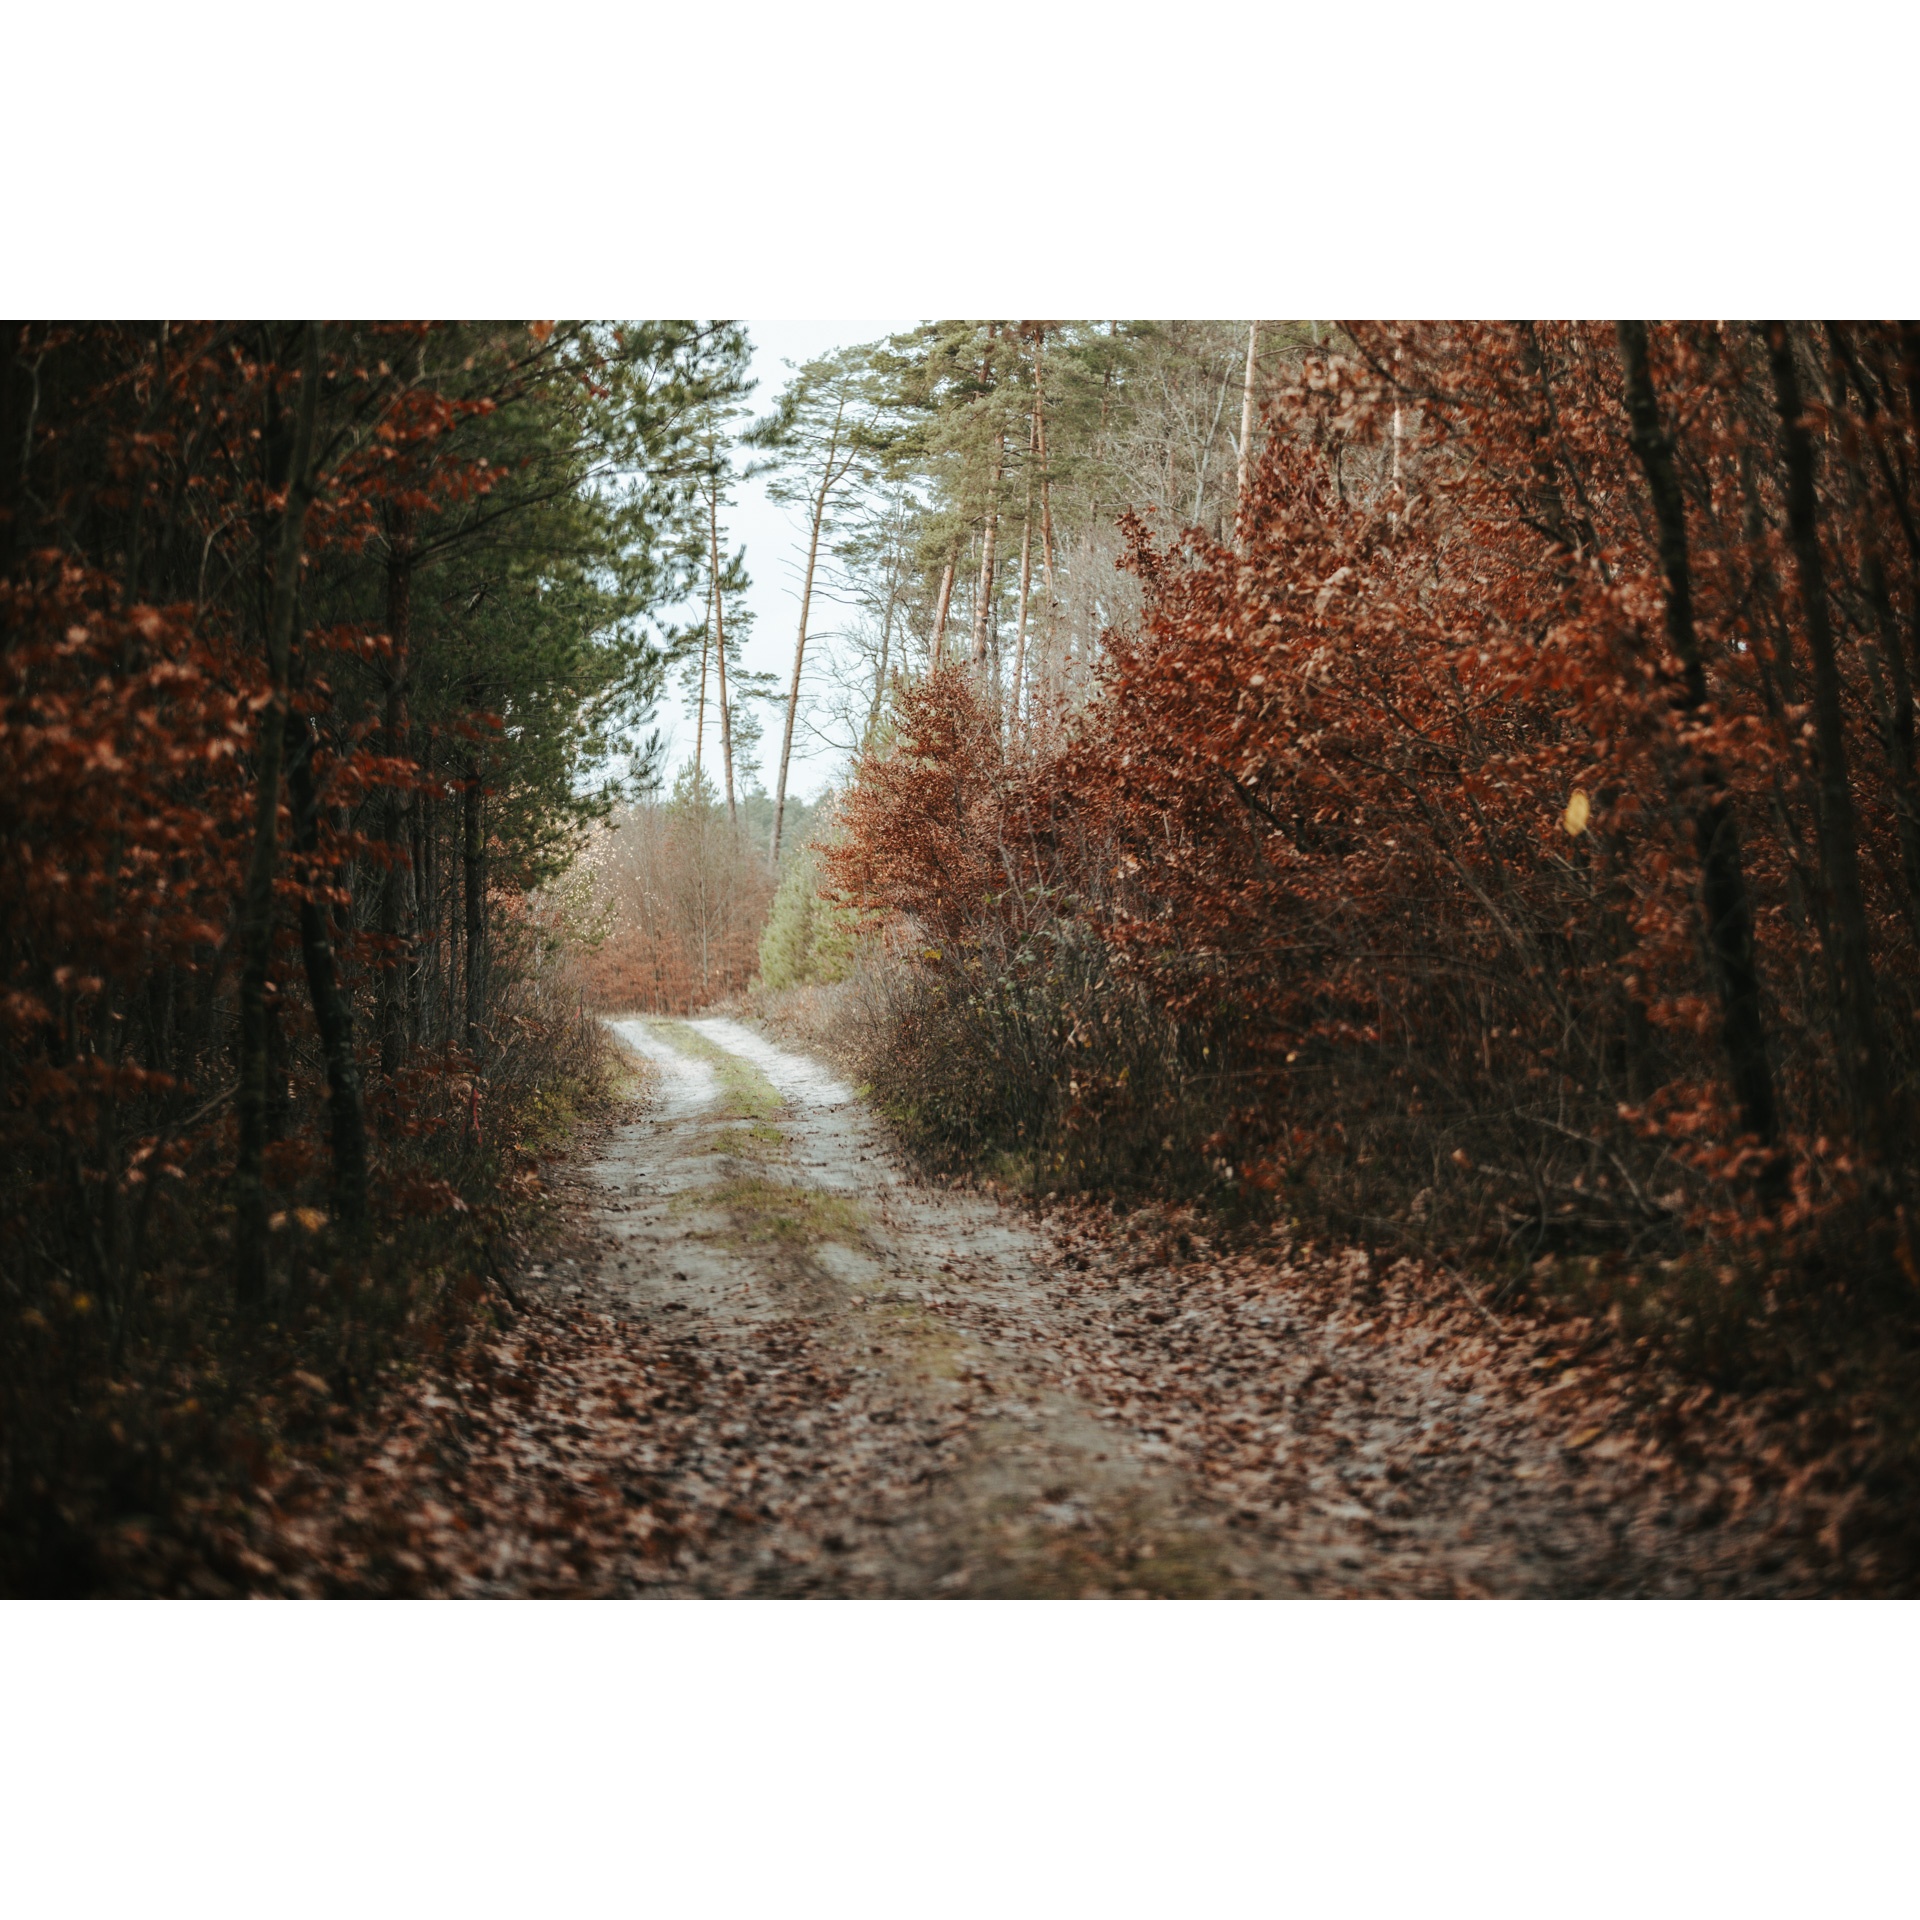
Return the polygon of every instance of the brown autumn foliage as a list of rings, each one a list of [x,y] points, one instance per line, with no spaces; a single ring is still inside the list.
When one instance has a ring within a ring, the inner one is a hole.
[[[1919,901],[1912,684],[1920,665],[1920,333],[1907,324],[1753,325],[1354,325],[1345,352],[1312,357],[1275,408],[1230,541],[1129,532],[1146,608],[1138,630],[1108,633],[1100,689],[1058,744],[1009,742],[963,671],[939,672],[902,694],[896,744],[859,770],[832,874],[844,897],[919,921],[925,957],[872,1046],[874,1083],[931,1150],[1000,1157],[1030,1187],[1184,1188],[1228,1213],[1286,1208],[1383,1244],[1492,1262],[1500,1298],[1543,1288],[1726,1382],[1809,1366],[1838,1339],[1858,1366],[1904,1377],[1914,1318],[1910,1129]]]
[[[1231,539],[1126,528],[1145,613],[1106,639],[1099,686],[1068,727],[1023,740],[965,669],[940,669],[901,694],[890,746],[864,764],[827,857],[840,894],[917,932],[868,1047],[872,1082],[922,1146],[1009,1170],[1022,1184],[1197,1197],[1224,1225],[1280,1210],[1375,1244],[1475,1261],[1491,1305],[1526,1298],[1629,1355],[1657,1352],[1723,1387],[1768,1386],[1802,1425],[1796,1472],[1870,1482],[1876,1514],[1911,1511],[1916,1356],[1911,1127],[1920,847],[1912,684],[1920,665],[1920,333],[1912,324],[1355,326],[1274,404]],[[97,1580],[104,1530],[263,1484],[300,1405],[363,1402],[399,1341],[458,1341],[484,1290],[489,1239],[537,1196],[523,1135],[553,1122],[552,1087],[596,1074],[582,981],[539,962],[552,932],[527,903],[578,830],[565,756],[526,750],[548,686],[577,684],[495,610],[539,562],[496,542],[515,512],[569,497],[549,438],[605,400],[619,371],[582,330],[477,329],[465,362],[425,328],[21,326],[0,369],[0,1205],[0,1586],[74,1592]],[[677,1011],[744,979],[765,907],[751,860],[720,907],[635,880],[628,938],[603,950],[598,995]],[[712,854],[664,844],[653,866],[708,885]],[[691,335],[681,393],[706,395]],[[514,408],[559,392],[531,430]]]
[[[755,973],[759,941],[776,883],[759,848],[714,798],[711,783],[684,776],[668,800],[646,800],[617,814],[591,848],[588,865],[607,921],[606,936],[586,961],[586,978],[597,1006],[681,1015],[741,992]]]
[[[535,1190],[520,1148],[600,1075],[601,1044],[533,894],[563,863],[579,820],[568,753],[578,716],[544,701],[550,683],[611,697],[624,657],[601,670],[578,636],[624,605],[579,602],[577,584],[517,531],[573,514],[572,545],[590,558],[610,544],[581,483],[599,451],[666,453],[732,347],[692,322],[631,329],[212,323],[150,325],[10,323],[0,366],[0,1236],[0,1591],[86,1591],[119,1519],[164,1517],[190,1480],[245,1485],[269,1455],[301,1372],[353,1403],[400,1344],[470,1313],[484,1289],[487,1240]],[[636,364],[653,377],[643,405],[630,403]]]

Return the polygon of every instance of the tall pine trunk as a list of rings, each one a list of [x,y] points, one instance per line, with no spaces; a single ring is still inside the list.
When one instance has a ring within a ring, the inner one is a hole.
[[[694,761],[694,792],[697,805],[703,759],[705,716],[709,653],[712,635],[712,611],[718,592],[717,578],[710,583],[709,617],[703,625],[702,644],[696,716],[696,747]]]
[[[891,627],[898,607],[899,582],[897,569],[890,567],[889,593],[883,619],[882,642],[867,719],[862,732],[860,751],[861,757],[869,752],[877,729],[886,688],[890,661]]]
[[[977,677],[986,656],[988,636],[993,619],[997,526],[997,504],[1004,459],[1004,435],[997,436],[989,474],[987,506],[984,529],[982,566],[976,593],[971,651],[972,663]]]
[[[988,477],[980,575],[975,585],[970,654],[976,683],[985,654],[988,623],[990,619],[994,576],[998,494],[1004,447],[1004,433],[997,433]],[[990,395],[993,389],[993,358],[999,330],[996,324],[989,323],[987,351],[981,363],[979,379],[982,390]]]
[[[836,416],[822,468],[821,482],[815,497],[811,524],[808,556],[789,697],[786,708],[770,850],[769,867],[777,873],[778,869],[791,750],[806,641],[811,596],[827,499],[835,476],[834,465],[845,407],[843,401]]]
[[[306,514],[313,496],[312,445],[320,375],[320,323],[304,324],[300,390],[290,458],[285,472],[272,477],[285,488],[266,637],[269,694],[260,722],[258,792],[254,840],[241,910],[238,945],[241,953],[237,1111],[239,1135],[236,1175],[236,1290],[243,1304],[257,1302],[265,1293],[267,1258],[267,1206],[263,1167],[268,1121],[268,989],[274,929],[274,888],[279,852],[278,830],[288,699],[289,660]]]
[[[1778,1128],[1756,963],[1752,906],[1744,875],[1736,821],[1717,766],[1709,758],[1698,772],[1700,791],[1690,807],[1702,870],[1706,929],[1722,1010],[1722,1035],[1733,1087],[1747,1130],[1771,1145]],[[1666,634],[1684,673],[1688,719],[1706,720],[1708,697],[1704,666],[1695,628],[1685,510],[1672,439],[1662,420],[1651,374],[1646,323],[1622,321],[1617,328],[1632,446],[1646,475],[1656,518],[1659,560],[1666,587]]]
[[[1050,610],[1055,597],[1055,539],[1051,513],[1050,484],[1042,378],[1044,346],[1044,333],[1035,353],[1035,382],[1034,425],[1040,468],[1042,513],[1041,518],[1043,572]],[[1105,403],[1103,399],[1102,425],[1105,421]]]
[[[735,799],[729,704],[726,677],[726,652],[724,636],[724,603],[717,519],[718,479],[709,495],[710,516],[711,562],[714,585],[714,622],[726,803],[730,826],[737,836],[738,822]]]
[[[1034,387],[1033,430],[1040,472],[1041,514],[1041,556],[1045,594],[1041,640],[1041,669],[1035,677],[1047,691],[1046,716],[1049,725],[1058,720],[1063,695],[1065,672],[1055,569],[1054,533],[1051,507],[1044,396],[1044,355],[1046,327],[1038,327],[1034,355]],[[1106,404],[1103,396],[1102,428],[1106,418]]]
[[[930,643],[931,664],[936,668],[942,664],[944,638],[956,568],[958,542],[956,538],[944,568],[937,604],[935,622]]]

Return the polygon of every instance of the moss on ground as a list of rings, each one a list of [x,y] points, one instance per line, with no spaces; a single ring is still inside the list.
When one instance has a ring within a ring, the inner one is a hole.
[[[731,1232],[696,1236],[738,1246],[777,1244],[800,1248],[826,1240],[857,1242],[866,1234],[869,1219],[863,1206],[846,1195],[800,1187],[752,1174],[724,1180],[711,1187],[675,1197],[675,1211],[727,1211],[734,1221]]]
[[[783,1157],[787,1146],[786,1136],[779,1128],[763,1124],[723,1126],[700,1137],[695,1151],[704,1154],[721,1154],[761,1164]]]

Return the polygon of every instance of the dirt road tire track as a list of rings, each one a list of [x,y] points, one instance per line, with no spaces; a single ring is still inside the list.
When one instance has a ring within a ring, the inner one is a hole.
[[[681,1454],[648,1459],[644,1476],[663,1507],[711,1516],[699,1540],[623,1589],[668,1594],[907,1596],[1599,1595],[1800,1592],[1753,1488],[1681,1481],[1623,1404],[1571,1370],[1545,1373],[1528,1343],[1434,1297],[1432,1284],[1406,1265],[1379,1272],[1367,1254],[1178,1252],[1148,1214],[1124,1230],[1069,1214],[1044,1225],[987,1197],[916,1181],[884,1127],[830,1072],[729,1020],[613,1023],[660,1075],[647,1118],[616,1129],[573,1187],[578,1235],[562,1262],[522,1277],[553,1309],[611,1315],[683,1362],[702,1402]]]

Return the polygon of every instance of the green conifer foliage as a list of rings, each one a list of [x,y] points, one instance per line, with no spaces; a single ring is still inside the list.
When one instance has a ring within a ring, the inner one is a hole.
[[[853,965],[856,934],[854,913],[821,896],[822,870],[817,850],[809,844],[790,859],[772,902],[759,950],[759,985],[773,991],[808,985],[831,984],[845,978]]]

